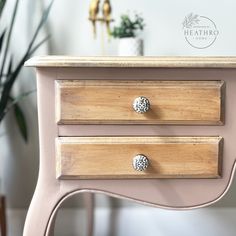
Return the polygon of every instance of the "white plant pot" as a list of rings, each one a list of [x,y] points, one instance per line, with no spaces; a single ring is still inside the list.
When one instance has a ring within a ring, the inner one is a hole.
[[[121,38],[120,40],[119,38],[118,55],[119,56],[143,56],[143,40],[138,38]]]

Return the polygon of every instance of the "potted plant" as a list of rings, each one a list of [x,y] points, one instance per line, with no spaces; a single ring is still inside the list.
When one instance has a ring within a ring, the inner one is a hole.
[[[27,48],[19,60],[16,60],[11,50],[11,45],[13,30],[16,21],[17,15],[18,7],[20,0],[15,0],[13,11],[8,16],[10,19],[10,24],[0,28],[0,91],[0,128],[3,120],[11,109],[14,111],[16,123],[18,125],[19,131],[23,138],[27,142],[28,137],[27,126],[24,114],[18,102],[23,98],[32,92],[32,91],[27,92],[22,94],[17,97],[13,95],[12,89],[19,76],[19,74],[23,66],[25,61],[31,57],[36,50],[48,39],[48,36],[44,38],[39,41],[36,41],[41,30],[48,17],[52,5],[52,1],[43,13],[41,18],[29,43]],[[6,226],[5,203],[5,197],[0,194],[0,235],[6,235]],[[8,0],[0,0],[0,18],[2,21],[2,14],[6,4]],[[2,135],[0,133],[0,138]]]
[[[121,16],[120,26],[115,26],[111,32],[111,35],[115,38],[119,38],[118,55],[121,56],[142,56],[143,54],[143,40],[137,37],[138,33],[139,32],[143,30],[145,25],[143,19],[140,15],[136,14],[134,19],[133,20],[126,14],[122,15]]]
[[[13,63],[13,56],[10,51],[10,42],[12,38],[12,31],[14,26],[19,3],[19,0],[16,0],[13,11],[11,16],[10,25],[4,29],[0,29],[0,58],[2,59],[0,65],[0,126],[4,118],[11,108],[13,108],[15,115],[17,124],[20,132],[25,141],[27,141],[27,127],[24,115],[18,103],[20,100],[32,92],[32,91],[24,93],[17,97],[13,97],[12,92],[12,88],[23,66],[25,61],[30,58],[35,51],[48,39],[48,36],[44,38],[40,41],[36,42],[39,33],[47,19],[53,2],[53,0],[51,2],[47,8],[44,12],[31,40],[26,50],[19,61],[17,63]],[[0,0],[0,18],[5,5],[8,0]],[[16,66],[13,65],[16,64]]]

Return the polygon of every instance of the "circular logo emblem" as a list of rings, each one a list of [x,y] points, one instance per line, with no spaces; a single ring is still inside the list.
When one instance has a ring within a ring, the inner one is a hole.
[[[185,18],[182,24],[183,24],[183,31],[185,39],[188,43],[190,45],[195,48],[200,49],[204,49],[210,47],[216,40],[219,33],[215,23],[210,19],[208,17],[196,15],[192,13],[185,17]]]

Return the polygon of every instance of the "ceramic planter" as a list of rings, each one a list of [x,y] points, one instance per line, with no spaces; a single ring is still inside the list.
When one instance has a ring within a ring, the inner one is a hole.
[[[120,40],[119,38],[118,55],[119,56],[143,56],[143,40],[138,38],[121,38]]]

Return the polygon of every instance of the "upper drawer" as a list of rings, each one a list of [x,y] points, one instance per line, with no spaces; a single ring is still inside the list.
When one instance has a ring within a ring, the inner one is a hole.
[[[98,123],[107,124],[178,124],[207,124],[216,125],[223,124],[224,120],[224,116],[223,107],[225,86],[223,81],[125,81],[89,80],[56,80],[56,119],[59,124],[94,124]],[[146,99],[135,99],[142,97]],[[140,111],[145,113],[138,113]]]

